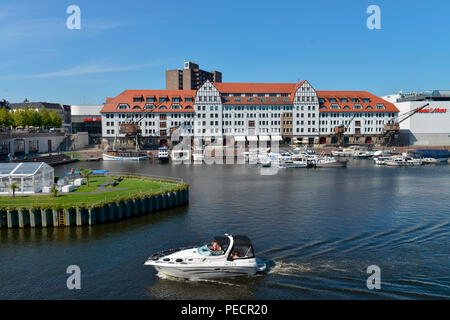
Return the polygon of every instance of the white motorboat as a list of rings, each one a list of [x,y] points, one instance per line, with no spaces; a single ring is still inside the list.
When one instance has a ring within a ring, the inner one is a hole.
[[[373,159],[376,165],[386,165],[386,161],[392,160],[396,157],[394,156],[384,156],[380,155],[378,156],[374,156]]]
[[[343,168],[347,167],[348,160],[336,160],[334,157],[322,156],[321,157],[317,156],[314,161],[314,163],[315,167],[322,168],[320,167],[327,168]]]
[[[410,156],[405,153],[404,153],[400,156],[395,156],[390,159],[385,161],[386,166],[421,166],[422,164],[422,159],[418,158],[414,158]]]
[[[277,167],[280,168],[307,168],[308,166],[308,164],[306,160],[282,160],[278,162]]]
[[[358,146],[351,146],[347,148],[338,148],[338,150],[336,150],[332,151],[332,156],[337,157],[353,157],[357,151],[364,151],[362,147]]]
[[[148,158],[148,156],[142,153],[129,151],[131,152],[123,151],[106,151],[102,153],[102,156],[103,160],[108,161],[139,161],[144,160]]]
[[[374,152],[368,151],[355,151],[353,155],[353,159],[369,159],[373,157],[374,156]]]
[[[266,263],[262,260],[255,257],[252,244],[250,240],[247,236],[239,235],[234,236],[226,234],[223,236],[214,237],[213,243],[216,242],[216,246],[204,245],[200,247],[182,248],[169,250],[154,254],[143,265],[152,266],[161,274],[178,278],[191,279],[206,279],[253,275],[266,270]]]
[[[162,162],[169,161],[169,152],[167,147],[160,147],[158,150],[158,160]]]
[[[433,158],[422,158],[422,163],[425,164],[436,164],[441,162],[437,159]]]

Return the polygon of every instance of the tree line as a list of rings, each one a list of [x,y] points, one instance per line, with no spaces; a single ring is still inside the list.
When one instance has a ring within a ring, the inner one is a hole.
[[[36,111],[35,109],[27,107],[23,109],[17,109],[13,111],[9,111],[4,107],[0,109],[0,127],[24,127],[28,126],[39,127],[56,127],[60,128],[62,125],[62,121],[60,117],[57,112],[52,110],[50,111],[43,107],[40,111]]]

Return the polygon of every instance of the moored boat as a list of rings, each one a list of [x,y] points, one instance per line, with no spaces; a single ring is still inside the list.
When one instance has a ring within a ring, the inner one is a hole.
[[[147,159],[149,157],[145,154],[140,152],[124,151],[106,151],[101,154],[103,155],[102,156],[103,160],[110,161],[139,161]]]
[[[418,158],[415,158],[404,153],[403,154],[399,156],[395,156],[390,159],[386,160],[385,163],[388,166],[421,166],[422,164],[422,159]]]

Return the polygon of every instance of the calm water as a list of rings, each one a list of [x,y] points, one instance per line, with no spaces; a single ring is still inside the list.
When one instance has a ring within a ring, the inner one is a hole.
[[[281,171],[275,176],[262,176],[256,166],[195,165],[187,166],[166,164],[97,162],[79,163],[75,167],[103,168],[115,171],[181,177],[191,184],[189,206],[111,224],[60,229],[1,230],[0,263],[0,299],[292,299],[423,299],[450,298],[450,165],[443,165],[414,168],[383,168],[373,166],[371,161],[352,161],[348,169],[294,169]],[[231,280],[209,281],[177,281],[158,278],[153,269],[142,265],[148,256],[157,251],[174,247],[201,244],[224,232],[246,234],[252,239],[257,255],[267,260],[273,267],[267,275]],[[82,274],[81,290],[66,290],[66,267],[74,264],[80,266]],[[381,269],[381,290],[369,291],[366,286],[366,268],[377,264]],[[55,169],[60,176],[70,169],[71,165]]]

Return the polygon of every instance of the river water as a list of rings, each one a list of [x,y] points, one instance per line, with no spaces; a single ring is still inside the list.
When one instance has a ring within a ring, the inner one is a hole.
[[[416,168],[398,168],[376,167],[368,160],[351,160],[348,169],[284,169],[273,175],[261,175],[259,167],[247,165],[184,165],[141,163],[95,162],[79,163],[56,168],[56,175],[62,176],[73,166],[122,172],[179,177],[190,183],[190,202],[187,206],[109,224],[84,227],[1,230],[0,263],[0,299],[373,299],[431,299],[450,298],[450,165],[425,166]],[[256,255],[266,260],[271,267],[267,274],[254,277],[214,281],[187,281],[159,278],[153,268],[142,265],[149,255],[164,249],[202,244],[223,233],[246,234],[252,239]],[[68,290],[66,269],[69,265],[78,265],[81,270],[81,290]],[[375,264],[381,269],[381,289],[369,290],[366,283],[368,277],[367,268]]]

